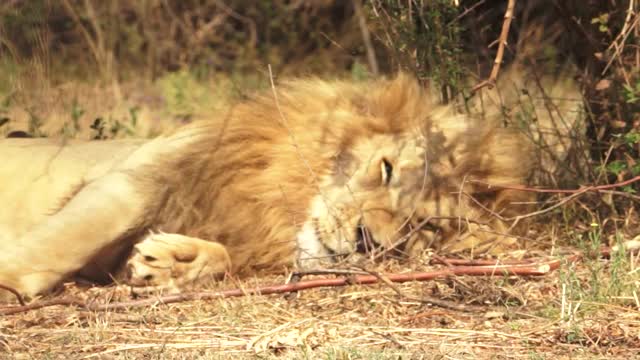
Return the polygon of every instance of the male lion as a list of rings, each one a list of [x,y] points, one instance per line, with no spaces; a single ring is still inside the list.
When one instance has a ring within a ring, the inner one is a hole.
[[[393,79],[359,83],[308,79],[286,82],[236,105],[215,119],[189,125],[169,134],[149,141],[129,140],[83,142],[40,139],[7,139],[0,141],[2,160],[0,167],[0,283],[30,296],[45,292],[69,276],[78,275],[98,281],[107,280],[123,264],[133,285],[175,285],[213,274],[245,271],[260,267],[311,266],[375,247],[415,255],[428,248],[450,251],[469,249],[500,251],[513,244],[514,239],[503,235],[506,229],[496,212],[506,216],[527,194],[498,186],[522,183],[529,169],[526,147],[517,134],[501,127],[494,121],[455,113],[451,108],[435,105],[414,79],[402,74]]]

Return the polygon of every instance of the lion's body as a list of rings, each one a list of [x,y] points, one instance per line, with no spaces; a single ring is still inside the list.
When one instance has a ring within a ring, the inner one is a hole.
[[[127,156],[141,144],[139,140],[106,142],[67,142],[44,139],[7,139],[0,142],[3,163],[0,167],[0,179],[4,179],[2,189],[2,207],[0,207],[0,237],[3,245],[23,235],[36,224],[43,221],[48,215],[61,207],[64,198],[69,196],[83,183],[87,183],[103,175],[118,162]]]
[[[522,193],[485,185],[521,184],[529,170],[526,149],[519,137],[487,120],[454,114],[450,109],[433,105],[413,80],[403,75],[395,79],[364,83],[300,80],[278,85],[276,93],[268,92],[237,105],[214,120],[193,124],[151,141],[58,142],[35,139],[0,140],[3,162],[0,166],[0,283],[31,295],[42,292],[76,272],[95,279],[105,278],[125,261],[131,248],[138,243],[129,264],[133,282],[158,284],[191,280],[201,275],[258,268],[314,264],[331,255],[349,253],[375,243],[391,249],[403,240],[401,249],[414,254],[427,247],[450,250],[510,246],[514,239],[498,235],[505,227],[484,208],[501,211],[522,198]],[[158,269],[170,269],[163,276]]]

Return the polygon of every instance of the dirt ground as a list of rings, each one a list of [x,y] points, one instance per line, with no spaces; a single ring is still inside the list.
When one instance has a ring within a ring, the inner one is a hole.
[[[77,305],[56,305],[0,317],[0,359],[224,359],[229,358],[348,359],[633,359],[640,355],[640,304],[638,297],[640,274],[637,255],[628,254],[623,258],[585,258],[563,265],[544,276],[457,276],[430,281],[393,284],[382,281],[372,285],[352,285],[314,288],[293,293],[179,301],[171,304],[162,303],[171,295],[155,294],[141,296],[153,302],[144,306],[102,311],[89,311]],[[73,299],[86,304],[114,304],[133,300],[128,287],[116,286],[87,288],[71,283],[60,293],[31,303]],[[265,275],[252,278],[229,278],[183,290],[186,294],[218,291],[225,289],[242,289],[248,293],[257,286],[284,284],[289,280],[286,275]],[[443,269],[445,265],[402,264],[387,262],[376,266],[374,275]],[[299,281],[351,275],[305,275]],[[438,307],[429,302],[433,297],[444,302]],[[0,306],[0,313],[10,308]]]

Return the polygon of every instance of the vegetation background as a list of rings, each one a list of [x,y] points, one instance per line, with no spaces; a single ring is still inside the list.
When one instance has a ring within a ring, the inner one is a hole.
[[[402,70],[412,72],[444,103],[470,98],[473,86],[487,78],[496,57],[496,41],[499,37],[508,0],[180,0],[95,1],[91,0],[5,0],[0,3],[0,136],[59,136],[99,140],[127,136],[152,136],[169,128],[218,113],[250,91],[267,86],[269,65],[276,77],[318,75],[328,77],[349,77],[357,81]],[[516,2],[502,70],[524,49],[534,49],[527,57],[528,66],[560,75],[569,62],[575,65],[574,75],[581,86],[586,118],[574,141],[588,154],[587,169],[552,181],[548,185],[572,189],[587,184],[613,184],[640,176],[640,9],[636,0],[533,0]],[[513,312],[481,335],[474,321],[457,315],[434,315],[445,329],[463,322],[479,343],[501,350],[493,337],[498,326],[517,332],[518,347],[502,350],[534,359],[566,352],[596,357],[640,349],[637,257],[623,255],[610,263],[594,258],[577,267],[567,266],[556,280],[531,290],[530,299],[538,295],[538,302],[513,295],[513,288],[525,285],[505,279],[494,282],[491,290],[469,281],[453,290],[455,300],[503,306],[533,306],[527,320],[552,332],[537,332]],[[636,211],[640,187],[636,181],[608,192],[593,192],[544,215],[546,243],[570,245],[585,251],[638,236],[639,221]],[[34,321],[53,314],[39,313],[30,319],[10,319],[2,323],[9,332],[0,334],[0,347],[25,350],[10,341],[25,338],[25,321],[40,324],[33,338],[50,341],[50,345],[35,356],[60,350],[65,338],[52,336],[47,329],[67,327],[77,343],[97,343],[77,354],[126,353],[127,346],[102,342],[104,329],[96,324],[105,320],[117,335],[126,337],[127,319],[84,318],[68,313],[55,313],[75,320],[49,323]],[[423,343],[409,335],[384,331],[386,343],[396,350],[354,350],[348,345],[365,336],[354,329],[351,335],[340,333],[344,341],[322,353],[327,358],[414,356],[420,350],[463,335],[459,332],[425,333]],[[239,309],[250,308],[259,313],[272,304],[244,301],[216,304],[226,309],[215,320],[227,326],[260,318],[250,310],[240,315]],[[202,309],[185,315],[185,309],[171,309],[164,313],[153,313],[172,323],[176,311],[190,321],[202,315]],[[454,357],[476,357],[483,354],[467,343],[469,350],[453,349]],[[139,337],[143,352],[158,344],[153,334]],[[385,310],[370,304],[371,311],[409,312],[397,302]],[[292,313],[282,311],[281,317],[257,320],[276,326]],[[364,317],[368,310],[341,302],[341,306]],[[568,194],[557,194],[541,199],[546,204],[564,200]],[[383,290],[367,293],[360,289],[364,303],[379,296]],[[294,342],[294,356],[313,356]],[[164,349],[179,349],[178,340],[167,338]],[[194,338],[206,333],[206,328],[191,327]],[[569,317],[565,311],[569,303],[577,307]],[[325,294],[306,295],[309,303]],[[562,291],[562,302],[548,298]],[[89,335],[72,332],[89,326]],[[438,324],[411,323],[422,328]],[[225,346],[235,350],[232,338]],[[173,329],[175,337],[187,334]],[[612,318],[620,320],[613,325],[606,322]],[[532,38],[527,29],[538,29]],[[563,168],[574,166],[569,158]],[[373,339],[375,331],[366,334]]]

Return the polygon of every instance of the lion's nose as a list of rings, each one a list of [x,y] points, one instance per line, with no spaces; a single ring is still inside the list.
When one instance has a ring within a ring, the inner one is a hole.
[[[379,246],[373,237],[371,232],[365,225],[359,224],[356,228],[356,251],[359,253],[368,253],[374,250],[379,247]]]

